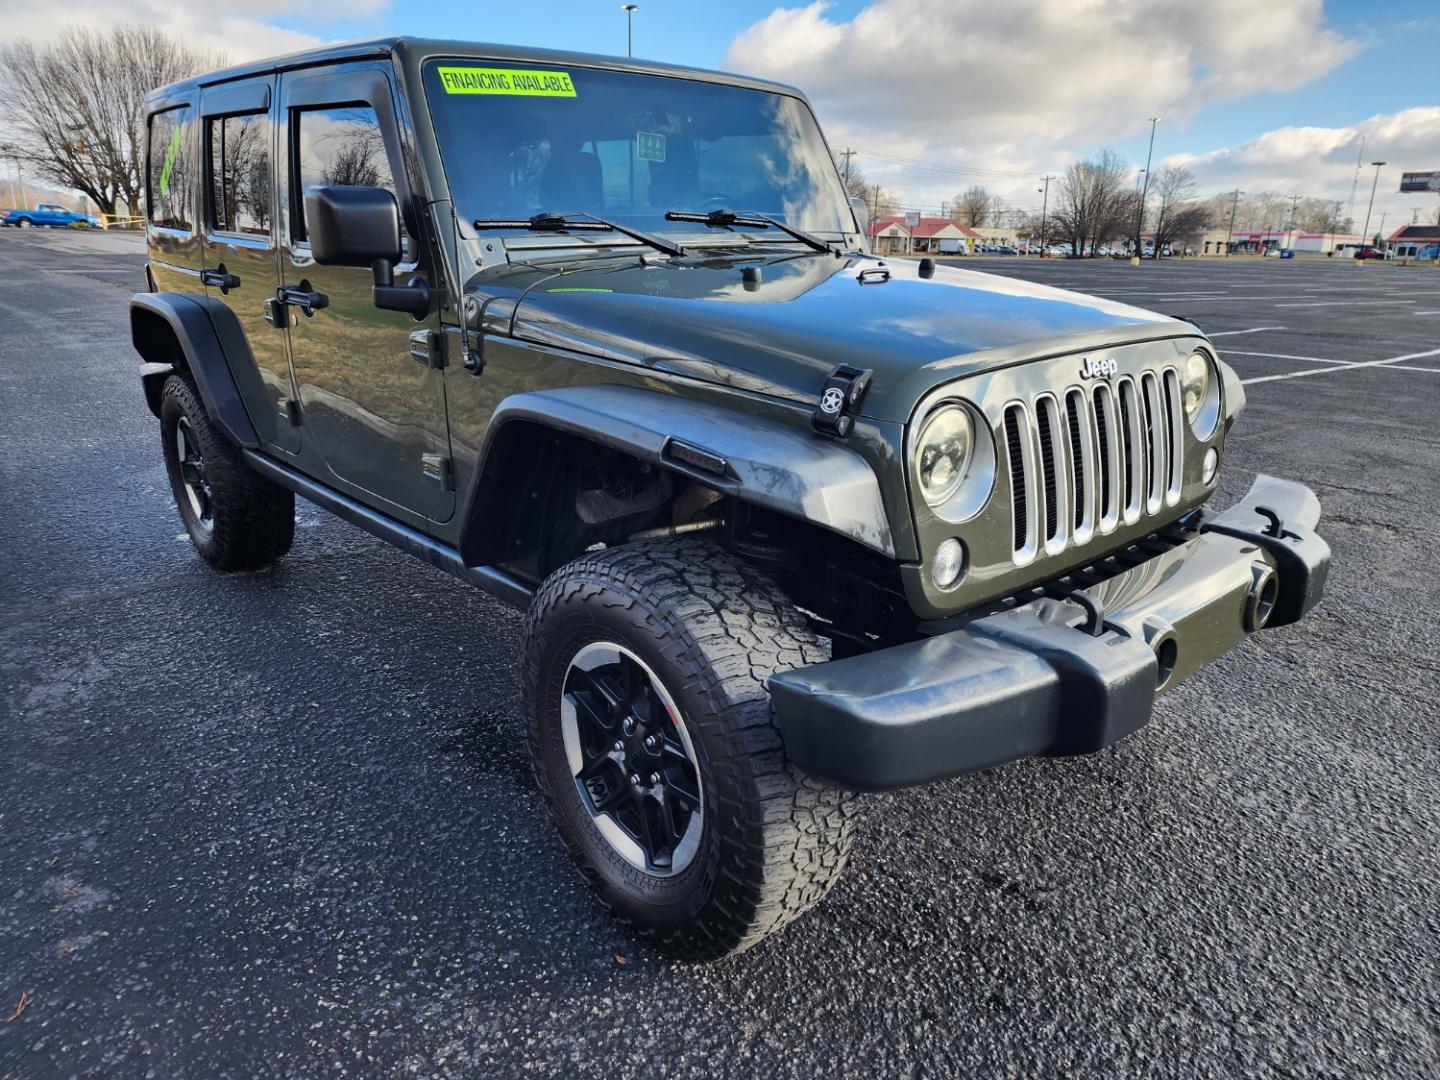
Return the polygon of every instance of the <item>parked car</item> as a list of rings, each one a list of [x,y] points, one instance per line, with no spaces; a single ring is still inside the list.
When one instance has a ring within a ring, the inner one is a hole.
[[[523,723],[539,792],[583,877],[618,917],[693,958],[744,950],[802,913],[832,889],[851,851],[859,793],[926,784],[1022,758],[1095,753],[1149,723],[1156,698],[1253,633],[1300,620],[1321,595],[1329,556],[1310,489],[1264,475],[1227,511],[1209,508],[1230,429],[1246,404],[1242,383],[1192,322],[1039,284],[872,254],[805,96],[780,84],[615,58],[453,42],[395,39],[322,48],[173,83],[146,98],[147,284],[130,311],[142,382],[180,518],[198,554],[221,572],[263,568],[291,549],[297,494],[525,612],[517,644]],[[463,628],[445,623],[395,646],[430,659],[448,641],[446,679],[473,677]],[[1212,697],[1196,693],[1169,711],[1205,710]],[[304,625],[319,628],[324,606],[308,605]]]
[[[1355,249],[1354,254],[1354,258],[1361,260],[1368,260],[1377,259],[1382,260],[1387,257],[1386,253],[1381,249],[1371,246],[1366,246]]]
[[[16,209],[7,211],[0,225],[22,228],[41,227],[78,227],[83,228],[98,227],[100,221],[91,215],[74,212],[56,204],[40,203],[33,209]]]

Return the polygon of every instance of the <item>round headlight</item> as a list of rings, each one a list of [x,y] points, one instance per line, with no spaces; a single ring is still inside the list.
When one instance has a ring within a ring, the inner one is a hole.
[[[927,418],[917,439],[914,460],[915,476],[922,496],[930,507],[940,506],[953,497],[963,483],[966,468],[974,446],[975,434],[974,422],[968,410],[960,406],[950,405],[938,409]]]
[[[1197,437],[1206,438],[1213,430],[1218,411],[1218,388],[1212,363],[1204,353],[1196,351],[1187,358],[1183,370],[1181,389],[1185,414]]]

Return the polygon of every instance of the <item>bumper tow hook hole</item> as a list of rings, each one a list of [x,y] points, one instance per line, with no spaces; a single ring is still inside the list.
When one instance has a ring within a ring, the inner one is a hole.
[[[1272,574],[1265,581],[1260,590],[1255,604],[1254,623],[1257,630],[1264,627],[1268,622],[1273,611],[1278,594],[1278,579]]]
[[[1178,656],[1178,646],[1175,638],[1165,638],[1157,644],[1155,649],[1157,661],[1157,690],[1162,689],[1168,684],[1174,672]]]

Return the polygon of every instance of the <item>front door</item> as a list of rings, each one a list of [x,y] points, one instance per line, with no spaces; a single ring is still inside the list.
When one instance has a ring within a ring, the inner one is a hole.
[[[236,371],[254,425],[263,443],[294,453],[299,450],[301,437],[284,322],[267,321],[267,302],[274,298],[280,283],[273,176],[275,132],[272,104],[275,76],[205,88],[201,101],[204,206],[202,220],[204,270],[201,275],[208,295],[224,303],[235,313],[253,358],[258,385],[251,385],[250,372]]]
[[[291,360],[306,434],[304,464],[323,479],[330,479],[373,506],[416,525],[450,519],[455,501],[450,476],[442,373],[411,356],[411,333],[439,328],[438,313],[424,321],[375,307],[371,294],[373,278],[369,268],[322,266],[313,261],[306,231],[304,191],[319,184],[382,187],[394,193],[403,212],[413,205],[395,115],[390,77],[385,65],[359,63],[281,76],[282,231],[279,286],[288,296],[315,296],[315,305],[289,304]],[[407,213],[406,261],[394,268],[399,283],[416,276],[435,281],[418,254],[423,251],[411,213]]]

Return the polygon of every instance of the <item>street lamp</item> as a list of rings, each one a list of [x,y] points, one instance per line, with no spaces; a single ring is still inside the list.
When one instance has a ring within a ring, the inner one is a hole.
[[[632,3],[626,3],[619,6],[627,14],[627,56],[633,57],[633,13],[638,9],[639,5]]]
[[[1147,154],[1147,163],[1144,170],[1144,182],[1141,192],[1137,214],[1135,234],[1135,252],[1137,259],[1142,253],[1142,239],[1143,217],[1146,198],[1148,194],[1148,189],[1156,128],[1161,117],[1156,116],[1148,118],[1152,126]],[[1157,245],[1155,255],[1157,259],[1159,254]]]
[[[1372,182],[1372,190],[1367,210],[1367,214],[1364,229],[1362,230],[1361,243],[1362,250],[1367,241],[1368,229],[1369,223],[1378,181],[1379,169],[1387,162],[1381,161],[1376,161],[1371,163],[1375,168],[1374,180]]]

